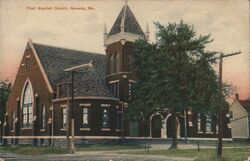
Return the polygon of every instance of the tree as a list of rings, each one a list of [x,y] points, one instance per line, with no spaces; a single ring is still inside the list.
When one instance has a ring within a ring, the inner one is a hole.
[[[139,40],[135,43],[134,58],[134,66],[138,79],[137,83],[133,86],[133,96],[130,103],[131,108],[129,108],[129,118],[138,120],[147,117],[154,112],[166,108],[168,108],[172,114],[173,129],[173,136],[171,148],[177,148],[177,127],[176,114],[185,110],[188,106],[198,111],[210,111],[217,108],[218,86],[218,78],[212,66],[215,63],[214,56],[218,53],[209,51],[205,49],[206,45],[212,42],[209,35],[203,36],[201,35],[197,36],[193,26],[180,21],[180,23],[170,23],[165,26],[159,23],[155,23],[157,31],[156,32],[156,43],[149,43],[145,40]]]
[[[4,118],[6,111],[6,106],[9,95],[11,91],[11,85],[10,81],[6,80],[2,80],[1,82],[0,80],[0,122],[1,120],[0,128],[0,130],[1,128],[0,133],[1,131],[0,136],[2,136],[2,131],[4,120],[5,122]]]

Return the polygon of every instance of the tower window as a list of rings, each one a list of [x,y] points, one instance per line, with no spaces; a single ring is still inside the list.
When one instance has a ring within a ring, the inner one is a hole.
[[[134,61],[133,55],[131,53],[129,54],[128,55],[128,67],[129,65],[128,69],[131,70],[133,69]]]
[[[117,71],[116,72],[116,67],[117,63],[116,62],[117,58],[117,54],[114,54],[114,65],[113,66],[114,70],[113,68],[114,72],[112,73],[116,73]]]
[[[110,57],[109,64],[109,68],[110,74],[113,74],[115,71],[114,72],[115,66],[114,54],[111,54]]]
[[[120,72],[120,56],[118,52],[116,55],[116,63],[115,61],[116,67],[116,71],[117,73]]]
[[[112,93],[114,97],[119,98],[119,82],[114,82],[116,83],[111,83],[109,84],[111,93]]]

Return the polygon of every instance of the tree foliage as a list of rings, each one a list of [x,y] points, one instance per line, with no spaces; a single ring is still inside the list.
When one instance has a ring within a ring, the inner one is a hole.
[[[1,81],[0,82],[0,120],[3,124],[4,118],[4,117],[6,110],[6,105],[11,89],[11,83],[7,80],[3,80]]]
[[[134,58],[134,67],[137,73],[138,79],[136,83],[133,87],[133,96],[130,102],[129,115],[130,119],[139,119],[147,117],[154,112],[168,108],[172,113],[181,112],[188,107],[190,107],[199,112],[211,112],[216,111],[218,104],[219,89],[218,84],[218,78],[212,64],[216,63],[215,58],[216,52],[206,50],[206,46],[213,41],[209,35],[202,36],[197,34],[193,26],[180,21],[180,23],[170,23],[164,26],[159,23],[155,23],[156,29],[156,43],[150,43],[145,40],[139,40],[135,43]],[[224,94],[222,98],[226,98]]]

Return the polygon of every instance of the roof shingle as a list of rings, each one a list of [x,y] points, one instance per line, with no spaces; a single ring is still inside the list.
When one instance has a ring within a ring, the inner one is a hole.
[[[238,101],[243,108],[249,113],[250,113],[250,100],[248,99],[244,100],[240,100]]]
[[[122,19],[124,12],[124,10],[126,10],[125,17],[124,32],[126,32],[139,35],[143,37],[145,37],[145,35],[139,24],[136,19],[129,6],[125,5],[122,9],[118,16],[109,33],[109,35],[113,35],[121,32],[121,27],[120,29]]]
[[[109,97],[113,97],[107,86],[105,81],[106,67],[106,59],[105,55],[93,53],[74,50],[67,49],[34,43],[32,43],[37,53],[41,63],[44,69],[52,88],[56,86],[57,83],[64,82],[71,82],[71,73],[67,72],[64,72],[65,69],[90,62],[91,60],[94,67],[93,69],[83,69],[79,72],[75,72],[75,79],[74,83],[75,89],[75,96],[92,96]]]

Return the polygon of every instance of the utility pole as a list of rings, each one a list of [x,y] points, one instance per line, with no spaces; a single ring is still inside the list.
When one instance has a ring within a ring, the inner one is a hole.
[[[125,130],[124,124],[125,118],[124,114],[125,110],[126,109],[123,109],[128,107],[128,104],[125,102],[123,102],[122,105],[122,144],[124,144],[124,135],[125,137],[124,128]]]
[[[73,111],[74,103],[74,78],[75,72],[73,69],[71,72],[72,76],[71,81],[71,108],[72,106],[71,111],[71,118],[74,119],[74,109]]]
[[[74,147],[74,134],[75,136],[74,132],[74,128],[75,130],[74,125],[74,81],[75,71],[73,70],[71,71],[72,75],[71,88],[71,107],[70,112],[71,116],[71,120],[70,124],[71,128],[71,148],[70,153],[74,153],[75,152]]]
[[[54,109],[53,105],[49,108],[51,111],[51,118],[52,116],[51,123],[51,137],[52,135],[51,142],[51,146],[53,146],[54,142]]]
[[[2,126],[3,128],[2,123],[2,121],[0,119],[0,145],[2,142],[2,138],[3,136],[2,131]]]
[[[222,157],[222,146],[223,130],[223,116],[222,99],[222,76],[223,68],[222,70],[223,64],[223,58],[232,56],[237,55],[242,53],[241,52],[237,52],[233,53],[225,55],[222,52],[219,57],[212,60],[219,59],[219,88],[218,101],[219,115],[218,132],[219,130],[218,138],[217,153],[217,157],[220,158]]]
[[[222,69],[223,59],[223,55],[221,52],[219,60],[219,93],[218,97],[219,111],[219,118],[218,131],[219,129],[218,138],[218,142],[217,155],[220,159],[222,155],[222,140],[223,136],[222,123],[223,121],[222,116],[223,118],[222,111],[222,96],[221,98],[222,92]]]
[[[70,83],[66,82],[61,82],[63,83],[57,83],[57,87],[59,90],[59,86],[65,85],[67,88],[67,99],[66,114],[66,124],[67,134],[66,138],[67,142],[67,149],[69,153],[70,151],[70,125],[71,125],[70,120],[71,120],[70,117],[71,119],[70,114]],[[54,109],[54,108],[52,105],[51,109],[52,111],[52,120],[54,124],[53,118],[54,120],[54,113],[53,115]],[[52,123],[52,134],[53,134],[54,128]],[[58,98],[60,97],[58,96],[57,96]],[[53,140],[53,135],[52,137]]]
[[[185,134],[185,141],[187,141],[187,109],[185,109],[184,112],[184,117],[185,121],[184,119],[185,132],[184,130]]]
[[[67,131],[67,145],[68,153],[70,150],[70,138],[69,140],[70,132],[70,110],[69,103],[70,105],[69,100],[69,92],[70,84],[67,84],[67,105],[66,109],[67,115],[66,114],[67,119],[66,117]]]
[[[124,142],[124,104],[122,104],[122,145]]]
[[[74,131],[75,130],[74,125],[75,121],[74,120],[74,82],[75,72],[80,69],[86,67],[93,68],[92,60],[88,63],[80,65],[65,69],[64,72],[71,72],[71,109],[70,109],[67,110],[68,114],[70,113],[69,121],[67,122],[70,122],[68,127],[67,128],[67,140],[68,148],[70,153],[74,153],[75,150],[74,149]],[[71,145],[69,142],[69,134],[71,130]],[[68,94],[68,108],[69,106],[69,88],[67,92]],[[69,113],[68,111],[69,110]]]

